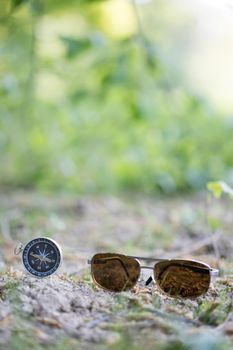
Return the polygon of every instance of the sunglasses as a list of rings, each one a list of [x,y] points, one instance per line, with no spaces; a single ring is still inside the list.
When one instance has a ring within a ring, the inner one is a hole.
[[[154,280],[161,291],[171,297],[193,298],[204,294],[208,291],[210,284],[211,276],[217,276],[219,271],[202,262],[193,260],[175,259],[159,259],[129,256],[113,253],[97,253],[88,262],[91,266],[91,274],[94,282],[103,289],[114,292],[127,291],[135,286],[140,276],[141,269],[149,269],[153,270],[153,278],[151,277],[146,281],[146,285],[148,285]],[[153,266],[141,266],[139,260],[146,261],[155,262]]]

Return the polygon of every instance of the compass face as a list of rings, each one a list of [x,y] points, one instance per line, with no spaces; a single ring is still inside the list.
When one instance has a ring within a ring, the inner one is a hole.
[[[53,274],[59,267],[61,262],[61,252],[59,247],[53,240],[46,238],[36,238],[28,243],[25,247],[23,251],[22,257],[23,263],[27,271],[31,274],[37,277],[46,277]]]

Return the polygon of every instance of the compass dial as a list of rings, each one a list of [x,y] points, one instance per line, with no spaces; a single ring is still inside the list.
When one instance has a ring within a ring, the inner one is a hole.
[[[46,277],[53,274],[59,267],[61,263],[61,251],[59,247],[53,240],[46,238],[36,238],[28,243],[25,247],[23,251],[22,257],[23,263],[27,271],[33,275],[37,277]]]

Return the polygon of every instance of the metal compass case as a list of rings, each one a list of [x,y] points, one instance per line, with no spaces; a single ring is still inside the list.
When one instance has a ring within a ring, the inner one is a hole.
[[[61,250],[58,244],[53,240],[49,238],[45,237],[39,237],[41,238],[36,238],[30,241],[24,247],[21,243],[20,247],[16,248],[15,254],[22,252],[22,261],[25,268],[31,275],[41,278],[50,276],[56,272],[60,266],[62,261],[62,255]]]

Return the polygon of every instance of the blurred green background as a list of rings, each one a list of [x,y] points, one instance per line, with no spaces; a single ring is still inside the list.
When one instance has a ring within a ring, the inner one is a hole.
[[[141,1],[137,3],[124,0],[97,1],[93,0],[1,0],[0,35],[0,185],[2,189],[24,188],[51,191],[72,191],[80,193],[134,191],[149,193],[161,192],[169,194],[184,191],[204,189],[207,181],[221,179],[233,184],[233,119],[229,97],[227,108],[219,99],[216,105],[214,95],[209,95],[198,81],[194,84],[188,72],[192,71],[196,77],[209,69],[209,84],[218,97],[220,91],[227,91],[221,96],[229,95],[229,90],[219,83],[218,74],[229,74],[223,59],[229,56],[229,45],[218,47],[216,43],[215,53],[220,51],[223,58],[219,64],[224,69],[219,73],[215,68],[212,55],[200,56],[200,69],[188,64],[197,53],[197,24],[200,19],[194,9],[187,9],[181,1]],[[199,38],[206,34],[200,30]]]

